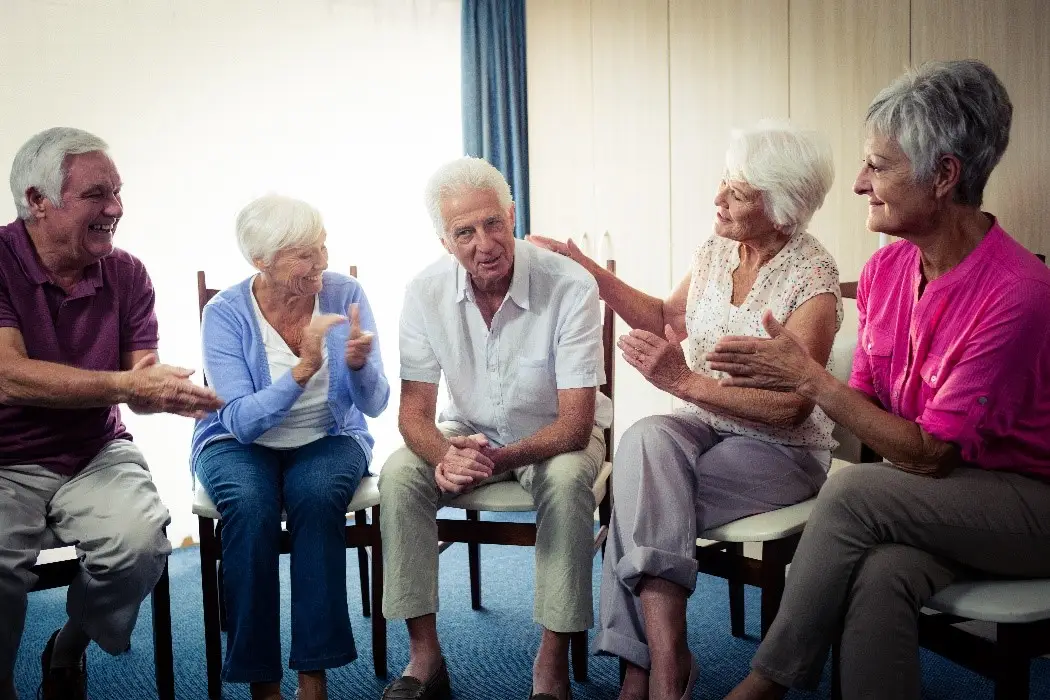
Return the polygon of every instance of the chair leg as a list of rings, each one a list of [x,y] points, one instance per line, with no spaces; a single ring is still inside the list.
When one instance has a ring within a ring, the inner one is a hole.
[[[570,637],[570,655],[574,679],[578,682],[586,682],[588,679],[588,632],[585,630],[578,632],[572,633]]]
[[[154,588],[151,596],[156,683],[159,700],[175,700],[170,593],[168,565],[166,561],[161,576]]]
[[[218,595],[219,615],[219,627],[222,632],[228,631],[227,618],[227,612],[224,593],[225,589],[224,584],[224,568],[220,553],[218,556],[217,573],[217,577],[219,596]],[[215,526],[216,540],[221,542],[222,522],[218,521]]]
[[[199,517],[201,573],[201,578],[204,618],[204,629],[208,694],[209,700],[221,700],[221,669],[222,663],[221,650],[220,610],[217,567],[221,553],[221,545],[217,536],[216,522],[207,518]]]
[[[993,665],[993,680],[995,684],[994,700],[1028,700],[1030,692],[1030,655],[1026,642],[1027,638],[1025,626],[1021,624],[998,624],[996,632],[996,653]]]
[[[831,672],[831,700],[842,700],[841,678],[840,673],[841,663],[841,659],[840,655],[841,651],[840,645],[841,637],[841,630],[833,641],[831,649],[831,659],[832,663]]]
[[[793,556],[800,536],[796,535],[785,539],[774,540],[763,543],[762,552],[762,559],[761,634],[761,638],[764,638],[777,614],[784,591],[786,578],[786,568]]]
[[[369,617],[371,611],[369,587],[369,558],[367,550],[365,546],[359,546],[357,549],[362,605],[362,612],[364,617]],[[368,527],[366,514],[363,510],[355,511],[355,519],[356,527]]]
[[[377,677],[383,678],[387,677],[387,626],[383,611],[383,595],[384,577],[382,543],[380,524],[380,507],[377,503],[372,509],[372,530],[373,534],[371,563],[372,581],[372,606],[373,612],[371,619],[373,659],[374,670]]]
[[[743,638],[745,634],[745,619],[744,584],[730,577],[727,581],[728,585],[731,633],[734,638]],[[743,543],[727,543],[726,553],[738,557],[744,557]]]
[[[471,606],[473,610],[477,610],[481,609],[481,583],[480,560],[480,545],[473,542],[468,542],[468,560],[470,580]],[[469,521],[480,521],[480,512],[472,510],[466,510],[466,519]]]

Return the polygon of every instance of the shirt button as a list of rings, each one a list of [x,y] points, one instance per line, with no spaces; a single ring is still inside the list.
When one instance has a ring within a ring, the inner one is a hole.
[[[978,403],[981,405],[985,405],[988,401],[987,397],[983,396],[982,396],[978,398]]]
[[[931,375],[931,383],[936,383],[937,379],[937,375],[935,374],[933,375]]]
[[[870,350],[872,349],[873,345],[870,341],[867,346],[867,349]]]

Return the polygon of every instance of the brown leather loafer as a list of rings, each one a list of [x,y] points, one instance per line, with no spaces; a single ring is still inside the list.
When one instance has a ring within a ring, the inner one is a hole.
[[[428,679],[424,682],[412,676],[402,676],[389,685],[383,692],[382,700],[450,700],[451,694],[450,679],[445,661],[443,658],[439,669]]]
[[[82,656],[79,667],[63,668],[52,668],[51,663],[55,642],[59,632],[57,630],[49,640],[41,657],[42,679],[39,695],[40,700],[87,700],[86,659],[86,654]]]

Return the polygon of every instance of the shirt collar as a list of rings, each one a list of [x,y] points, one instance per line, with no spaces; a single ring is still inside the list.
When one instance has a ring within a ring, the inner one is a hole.
[[[514,242],[514,260],[511,284],[508,291],[507,296],[522,309],[529,310],[530,306],[529,301],[531,258],[531,244],[520,244],[519,240]],[[457,260],[456,267],[457,273],[456,278],[457,290],[456,299],[457,303],[465,301],[475,302],[474,290],[469,281],[466,270]]]
[[[49,274],[42,264],[33,245],[24,221],[19,219],[11,224],[15,234],[12,239],[14,251],[19,264],[27,278],[35,284],[40,285],[51,282]],[[84,296],[103,286],[102,266],[101,261],[97,261],[84,268],[83,277],[74,287],[69,296],[73,297]]]

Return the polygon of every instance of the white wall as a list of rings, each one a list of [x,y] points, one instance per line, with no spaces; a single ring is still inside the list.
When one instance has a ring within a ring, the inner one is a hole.
[[[304,198],[319,207],[326,220],[331,268],[343,270],[354,263],[375,311],[393,397],[389,409],[369,425],[376,439],[375,467],[397,447],[397,323],[406,279],[442,253],[422,204],[422,186],[436,165],[461,153],[459,1],[455,0],[3,0],[0,4],[0,170],[6,174],[16,149],[32,134],[56,124],[84,128],[106,139],[124,182],[125,215],[119,227],[117,244],[143,259],[156,286],[163,361],[200,368],[195,270],[206,269],[210,286],[226,287],[252,272],[236,248],[232,224],[239,208],[252,198],[272,190]],[[192,421],[170,416],[137,416],[125,410],[125,421],[147,455],[158,487],[172,514],[171,539],[176,543],[196,534],[196,519],[190,515],[191,481],[187,457]],[[0,221],[15,219],[12,201],[0,196]]]

